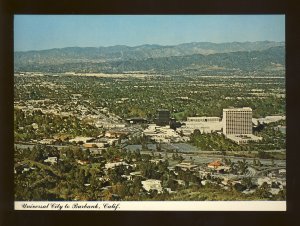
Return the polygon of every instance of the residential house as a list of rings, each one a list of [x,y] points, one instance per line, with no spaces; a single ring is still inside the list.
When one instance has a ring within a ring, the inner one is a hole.
[[[158,193],[159,194],[163,192],[163,190],[161,184],[161,180],[149,179],[141,182],[144,189],[148,192],[152,190],[156,190]]]

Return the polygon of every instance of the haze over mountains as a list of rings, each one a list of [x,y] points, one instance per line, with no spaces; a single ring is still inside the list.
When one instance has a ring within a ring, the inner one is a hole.
[[[106,47],[71,47],[36,51],[14,52],[15,71],[32,71],[63,72],[68,71],[93,72],[109,72],[140,71],[160,71],[198,69],[210,67],[227,69],[252,70],[264,70],[274,66],[281,67],[285,66],[285,42],[261,41],[256,42],[243,42],[221,43],[200,42],[186,43],[172,46],[150,45],[144,45],[132,47],[121,45]]]

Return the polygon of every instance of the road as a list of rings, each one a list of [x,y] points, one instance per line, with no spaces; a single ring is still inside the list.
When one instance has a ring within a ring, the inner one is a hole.
[[[182,157],[186,160],[193,160],[195,164],[206,164],[210,162],[212,162],[216,160],[223,160],[221,159],[225,157],[222,155],[214,155],[210,154],[204,155],[206,154],[201,155],[197,154],[184,154],[183,152]],[[260,162],[264,165],[270,165],[270,167],[273,163],[276,165],[280,167],[286,167],[286,161],[284,160],[274,160],[274,162],[272,162],[272,159],[259,159]],[[258,158],[241,157],[229,156],[224,156],[234,162],[246,160],[249,165],[252,165],[254,159],[258,160]],[[147,151],[141,151],[142,154],[150,154],[153,152]],[[171,160],[173,153],[168,153],[167,151],[167,155]],[[160,153],[164,158],[165,154],[164,152],[155,152],[155,154],[156,154]]]
[[[182,157],[186,160],[193,160],[195,164],[204,164],[217,160],[221,160],[225,157],[222,155],[214,154],[208,154],[200,152],[202,153],[200,154],[196,153],[198,154],[188,153],[189,154],[181,153]],[[259,160],[263,165],[267,165],[271,166],[274,163],[276,166],[281,167],[286,167],[286,160],[273,160],[273,162],[272,163],[272,159],[259,159]],[[231,156],[224,156],[234,162],[246,160],[249,165],[252,165],[254,159],[258,160],[258,158],[241,157]],[[32,149],[34,145],[35,144],[15,144],[16,147],[21,148],[27,148]],[[48,146],[57,147],[60,151],[60,149],[68,147],[68,145],[46,145]],[[146,154],[152,154],[152,152],[150,151],[141,151],[141,153]],[[155,152],[155,155],[156,154],[160,153],[163,157],[165,156],[165,152]],[[173,153],[168,153],[167,151],[167,155],[171,160]]]
[[[22,144],[18,143],[13,145],[16,145],[14,146],[21,149],[25,149],[29,148],[30,150],[37,144]],[[59,150],[63,148],[65,148],[69,146],[67,145],[47,145],[45,146],[55,147]]]

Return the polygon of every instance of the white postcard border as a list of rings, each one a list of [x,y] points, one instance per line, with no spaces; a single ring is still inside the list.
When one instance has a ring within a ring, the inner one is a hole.
[[[14,201],[14,210],[50,210],[65,211],[286,211],[286,201],[36,201]]]

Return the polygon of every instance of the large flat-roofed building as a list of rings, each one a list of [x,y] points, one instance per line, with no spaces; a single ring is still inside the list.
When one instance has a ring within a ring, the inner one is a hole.
[[[223,109],[223,132],[226,136],[229,135],[233,135],[240,134],[238,135],[247,134],[252,134],[252,109],[248,107],[244,107],[242,108],[235,108]]]
[[[201,133],[211,133],[217,131],[221,131],[223,125],[222,124],[222,120],[221,122],[220,117],[208,117],[204,116],[202,117],[187,117],[187,121],[184,122],[185,125],[180,128],[179,131],[182,131],[184,135],[189,135],[194,132],[195,129],[200,130]]]
[[[255,142],[263,140],[262,139],[262,137],[258,137],[254,135],[250,134],[245,135],[245,134],[243,135],[227,135],[227,138],[233,141],[238,144],[246,144],[250,141],[255,141]]]
[[[203,116],[205,117],[187,117],[187,121],[190,122],[220,122],[220,118],[218,117],[209,117]]]

